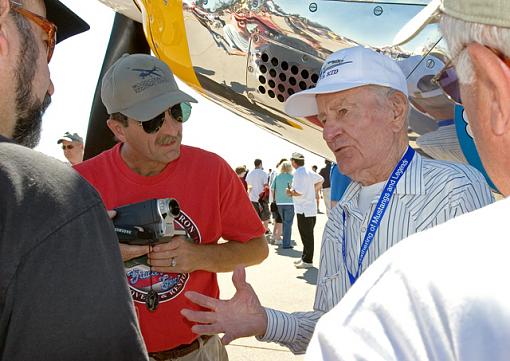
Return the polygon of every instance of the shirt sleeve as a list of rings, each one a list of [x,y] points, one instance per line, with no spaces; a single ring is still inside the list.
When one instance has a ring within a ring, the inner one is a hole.
[[[316,323],[324,313],[320,311],[304,312],[288,313],[268,308],[265,309],[268,320],[268,324],[265,335],[256,338],[260,341],[271,342],[275,342],[289,348],[295,354],[303,354],[306,350],[314,331]]]
[[[475,169],[471,167],[460,165],[455,166],[462,172],[463,176],[457,177],[451,180],[451,183],[448,187],[448,194],[447,198],[448,204],[442,211],[438,213],[434,223],[438,224],[448,220],[483,207],[494,202],[494,198],[484,177]]]

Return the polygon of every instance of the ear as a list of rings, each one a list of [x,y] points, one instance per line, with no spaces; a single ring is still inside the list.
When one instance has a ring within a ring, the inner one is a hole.
[[[126,139],[125,134],[125,129],[126,127],[120,122],[116,120],[109,118],[107,121],[107,125],[114,135],[118,140],[124,143]]]
[[[4,21],[7,17],[9,13],[10,9],[10,4],[9,0],[0,0],[0,24],[3,24]]]
[[[486,47],[477,43],[471,43],[467,48],[475,70],[477,85],[477,90],[481,95],[484,91],[483,99],[488,100],[489,119],[493,135],[500,136],[510,131],[510,69],[499,57]]]
[[[391,125],[392,130],[399,132],[406,124],[406,119],[408,111],[409,106],[407,98],[404,94],[398,91],[394,91],[391,95],[389,100],[391,105],[392,114]]]
[[[9,0],[0,0],[0,54],[3,55],[7,53],[8,47],[7,37],[6,26],[7,21],[10,10],[10,4]]]

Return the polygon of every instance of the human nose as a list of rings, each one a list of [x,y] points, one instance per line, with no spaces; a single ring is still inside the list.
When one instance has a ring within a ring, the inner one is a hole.
[[[51,79],[50,78],[50,82],[48,87],[48,91],[47,91],[50,96],[52,96],[54,93],[54,85]]]
[[[179,122],[174,119],[171,115],[169,111],[168,111],[166,112],[165,113],[165,120],[162,125],[161,130],[172,135],[177,135],[182,129],[182,123]]]
[[[328,122],[327,118],[323,126],[323,139],[328,143],[333,141],[338,135],[342,133],[342,129],[339,123],[332,120]]]

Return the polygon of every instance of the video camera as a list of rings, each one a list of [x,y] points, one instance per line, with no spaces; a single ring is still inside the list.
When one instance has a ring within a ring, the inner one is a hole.
[[[113,221],[115,230],[119,240],[122,243],[133,245],[152,245],[169,242],[173,236],[180,235],[186,235],[186,231],[182,230],[175,230],[173,221],[180,213],[180,207],[177,201],[171,198],[163,198],[161,199],[152,199],[123,206],[115,209],[117,213]]]

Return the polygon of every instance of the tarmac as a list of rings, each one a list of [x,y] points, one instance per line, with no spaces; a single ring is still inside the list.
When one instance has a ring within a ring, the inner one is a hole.
[[[301,257],[302,245],[297,226],[297,218],[294,219],[292,238],[298,244],[292,249],[283,249],[279,246],[269,244],[269,255],[261,264],[247,268],[247,281],[252,285],[258,296],[262,305],[268,307],[288,312],[312,310],[316,287],[322,235],[327,218],[326,214],[317,214],[317,221],[314,231],[315,242],[314,255],[314,268],[306,269],[296,269],[293,262]],[[275,343],[260,342],[254,337],[235,339],[227,348],[230,361],[275,361],[304,360],[304,355],[295,355],[287,348]],[[221,294],[220,299],[230,299],[236,292],[231,280],[232,272],[218,274],[218,278]],[[325,211],[324,206],[321,202],[321,210]]]

